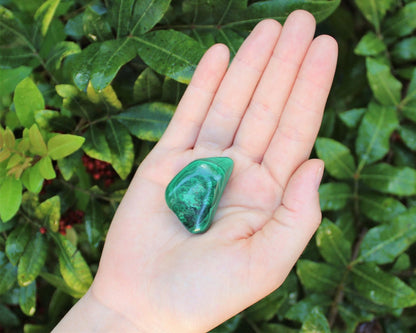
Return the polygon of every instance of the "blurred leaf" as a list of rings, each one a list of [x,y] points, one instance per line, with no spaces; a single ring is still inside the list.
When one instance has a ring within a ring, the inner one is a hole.
[[[69,286],[67,284],[63,279],[56,275],[45,272],[41,272],[40,275],[44,280],[58,289],[71,296],[75,298],[81,298],[84,294],[84,292],[80,292],[76,290],[74,290]]]
[[[360,170],[365,164],[370,164],[380,159],[388,153],[390,145],[389,142],[390,137],[393,132],[399,125],[398,117],[395,108],[393,107],[382,106],[375,103],[370,103],[368,109],[363,118],[358,130],[358,136],[356,142],[356,151],[358,156],[360,157],[359,168]]]
[[[108,40],[113,38],[111,27],[105,14],[105,8],[102,8],[96,4],[94,5],[89,5],[85,10],[82,17],[82,23],[84,35],[86,35],[90,40],[94,42],[99,41],[103,41]]]
[[[148,102],[160,96],[162,88],[162,84],[159,78],[152,69],[148,67],[139,75],[134,84],[133,91],[133,102],[137,103],[142,102]]]
[[[395,194],[403,196],[416,194],[416,170],[408,167],[395,167],[385,163],[381,163],[369,166],[368,166],[363,169],[360,176],[360,180],[372,189],[385,193]]]
[[[39,166],[39,171],[42,177],[48,180],[56,178],[56,174],[53,166],[51,158],[49,156],[45,156],[37,163]]]
[[[402,8],[397,11],[394,16],[385,20],[383,24],[383,34],[388,37],[400,37],[405,36],[413,32],[416,28],[416,21],[412,18],[416,17],[416,3],[413,2],[408,4]]]
[[[63,41],[58,43],[53,47],[48,56],[47,63],[46,61],[46,66],[54,70],[58,70],[61,66],[63,60],[67,57],[73,54],[81,53],[81,49],[79,45],[73,42],[67,41]]]
[[[41,33],[44,37],[47,34],[49,27],[54,16],[57,8],[60,2],[60,0],[47,0],[38,8],[36,12],[34,17],[36,21],[40,28]]]
[[[257,322],[268,321],[274,317],[277,313],[282,304],[285,300],[287,298],[287,294],[282,293],[278,289],[267,296],[253,305],[249,308],[244,311],[244,316],[250,320]]]
[[[369,22],[373,24],[377,31],[379,30],[381,21],[385,15],[387,10],[391,8],[395,4],[395,0],[355,0],[356,4],[364,16]]]
[[[10,263],[5,263],[3,262],[0,266],[0,295],[2,295],[13,287],[16,281],[16,267],[15,267]],[[5,255],[1,252],[2,256],[4,256]]]
[[[355,170],[355,165],[353,157],[348,147],[345,146],[339,142],[329,138],[317,138],[315,146],[316,152],[319,158],[325,162],[325,167],[329,174],[335,178],[340,179],[346,179],[353,178]]]
[[[47,146],[48,146],[48,155],[51,159],[56,160],[63,158],[71,154],[77,150],[81,147],[85,140],[84,138],[79,136],[68,134],[58,134],[49,139]]]
[[[402,86],[401,82],[394,77],[391,73],[390,67],[379,60],[368,57],[366,58],[367,76],[368,80],[375,97],[381,104],[389,106],[396,106],[400,103],[401,97],[401,90]]]
[[[356,109],[352,109],[338,114],[338,115],[342,121],[347,127],[351,128],[355,128],[358,124],[362,118],[363,115],[365,114],[366,110],[365,108],[360,108]]]
[[[34,238],[31,239],[26,247],[24,252],[19,262],[18,267],[17,277],[19,285],[24,287],[28,285],[37,278],[45,263],[48,249],[48,244],[46,240],[44,235],[39,232],[37,232]]]
[[[411,263],[409,255],[405,253],[402,253],[402,254],[398,256],[391,270],[392,273],[397,273],[411,268]]]
[[[7,176],[4,180],[0,187],[0,194],[1,192],[0,201],[0,219],[4,222],[9,221],[18,211],[21,203],[22,197],[22,185],[21,181],[16,179],[13,177]]]
[[[402,140],[408,148],[409,148],[414,151],[416,151],[416,125],[412,124],[404,124],[399,127],[398,132]]]
[[[12,311],[5,305],[1,303],[0,304],[0,325],[5,328],[14,327],[20,326],[20,321],[17,315]]]
[[[386,196],[373,193],[360,193],[359,200],[360,209],[362,213],[368,218],[374,221],[379,223],[386,222],[391,222],[392,219],[398,215],[406,211],[406,207],[399,201],[391,197]]]
[[[195,40],[184,34],[178,31],[172,30],[160,30],[147,33],[145,35],[133,37],[136,43],[138,54],[147,65],[160,74],[165,75],[182,83],[189,83],[195,69],[205,50]]]
[[[84,134],[85,142],[82,147],[82,148],[87,155],[95,159],[101,160],[106,162],[111,163],[112,160],[111,151],[107,140],[105,131],[98,126],[93,125],[88,128]]]
[[[61,208],[60,197],[57,195],[49,198],[41,203],[36,208],[34,213],[36,217],[43,222],[43,225],[47,226],[51,231],[56,232],[59,230],[59,223],[61,216]]]
[[[412,306],[416,304],[416,292],[413,290],[397,277],[384,272],[374,264],[368,263],[359,265],[353,267],[351,271],[353,274],[353,281],[356,288],[362,296],[375,303],[375,304],[384,305],[394,308],[400,308]]]
[[[5,252],[7,256],[11,263],[15,266],[17,265],[31,237],[31,229],[29,223],[24,223],[26,224],[21,224],[16,227],[7,237],[6,242]]]
[[[344,208],[348,201],[353,195],[351,187],[345,183],[341,183],[331,182],[323,184],[319,187],[319,195],[321,210],[323,211],[334,210],[338,210]]]
[[[338,285],[341,280],[343,272],[339,269],[332,266],[328,264],[322,263],[317,263],[306,259],[302,259],[297,262],[296,267],[296,271],[299,278],[303,286],[306,290],[316,292],[331,293]]]
[[[90,83],[87,88],[87,96],[90,101],[96,104],[104,104],[107,111],[110,112],[118,111],[122,109],[122,105],[115,92],[112,86],[108,86],[103,89],[96,91]]]
[[[327,295],[316,293],[312,294],[307,296],[301,300],[291,307],[289,311],[286,313],[285,318],[303,323],[304,323],[306,319],[311,312],[313,308],[318,307],[321,311],[325,311],[330,306],[332,301],[330,297]]]
[[[370,31],[368,33],[363,36],[355,48],[354,51],[355,54],[363,56],[373,56],[385,51],[386,47],[384,43],[374,32]]]
[[[87,236],[89,242],[93,247],[98,248],[100,242],[104,237],[104,230],[103,226],[105,219],[103,212],[103,210],[100,206],[96,200],[90,200],[89,204],[85,213],[85,228]]]
[[[132,107],[121,113],[115,117],[119,122],[126,126],[130,133],[143,140],[152,141],[156,141],[160,139],[166,128],[175,110],[175,106],[165,103],[156,102],[152,103],[147,103]]]
[[[333,264],[335,266],[340,266],[338,265],[347,266],[351,255],[351,249],[352,245],[344,236],[342,231],[333,223],[329,219],[324,218],[320,226],[317,231],[316,237],[316,241],[319,251],[326,262]]]
[[[318,308],[314,308],[311,312],[306,318],[301,328],[300,333],[309,333],[313,332],[326,333],[331,333],[330,329],[329,324],[326,318],[322,312]]]
[[[411,80],[409,84],[405,98],[402,101],[400,106],[402,110],[403,115],[408,118],[412,120],[414,122],[416,122],[416,69],[413,69]]]
[[[32,80],[32,79],[28,77],[20,82],[17,86],[14,95],[14,102],[17,116],[22,126],[29,128],[34,124],[35,120],[34,115],[35,111],[45,109],[45,104],[44,99],[41,93],[38,88]]]
[[[391,223],[372,228],[368,232],[365,236],[360,246],[359,256],[356,260],[356,262],[374,262],[378,264],[384,264],[393,262],[397,256],[404,252],[408,248],[416,241],[416,225],[415,221],[416,215],[416,209],[411,209],[395,218]]]
[[[84,294],[88,289],[92,282],[92,277],[89,266],[85,261],[81,254],[73,244],[68,240],[60,234],[56,234],[54,238],[58,246],[59,250],[58,256],[59,258],[60,271],[65,281],[70,288],[71,289],[80,294]]]
[[[33,316],[36,310],[36,293],[37,289],[35,280],[33,282],[26,286],[20,288],[19,297],[19,304],[22,311],[25,315],[29,316]]]
[[[238,324],[241,322],[242,316],[243,315],[239,314],[235,316],[226,321],[219,326],[208,332],[211,333],[228,333],[235,332],[238,327]]]
[[[57,162],[59,169],[64,179],[64,180],[69,181],[74,174],[77,170],[83,167],[82,158],[83,153],[79,150],[67,157],[59,160]]]
[[[393,58],[396,62],[401,62],[412,61],[416,60],[416,37],[412,37],[402,40],[396,44],[395,45],[391,53],[391,54]]]
[[[121,179],[126,179],[130,172],[133,166],[134,158],[134,148],[132,139],[130,135],[125,127],[119,123],[110,119],[106,124],[106,136],[112,156],[112,160],[111,164]]]

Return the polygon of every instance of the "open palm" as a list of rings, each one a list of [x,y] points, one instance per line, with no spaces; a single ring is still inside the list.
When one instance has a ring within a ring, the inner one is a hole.
[[[335,41],[330,36],[321,36],[314,39],[315,21],[309,13],[297,10],[289,16],[283,28],[276,21],[266,20],[258,24],[242,46],[229,67],[229,55],[225,45],[214,45],[203,57],[186,92],[165,134],[139,168],[116,214],[109,231],[99,269],[91,290],[94,297],[107,307],[123,315],[141,332],[202,332],[207,331],[260,299],[280,286],[318,226],[321,218],[317,189],[322,175],[323,164],[320,160],[307,160],[319,128],[325,103],[331,84],[336,62],[337,48]],[[164,193],[168,183],[182,168],[196,158],[226,156],[234,160],[234,169],[219,206],[211,228],[205,234],[197,235],[189,234],[166,204]]]

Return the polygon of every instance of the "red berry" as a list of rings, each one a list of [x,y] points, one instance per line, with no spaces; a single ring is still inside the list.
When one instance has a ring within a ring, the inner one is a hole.
[[[45,234],[47,231],[48,230],[44,227],[41,227],[39,230],[41,234]]]

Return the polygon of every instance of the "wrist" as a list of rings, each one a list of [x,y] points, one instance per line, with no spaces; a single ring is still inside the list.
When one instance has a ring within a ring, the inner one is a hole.
[[[52,333],[81,332],[85,333],[92,332],[108,332],[143,333],[143,332],[124,316],[103,304],[96,298],[90,289],[71,309],[52,331]]]

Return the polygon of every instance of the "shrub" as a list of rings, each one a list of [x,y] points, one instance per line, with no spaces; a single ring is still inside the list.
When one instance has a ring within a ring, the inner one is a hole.
[[[380,332],[411,332],[415,330],[416,278],[414,270],[416,233],[416,173],[414,152],[416,148],[416,39],[412,35],[416,27],[416,0],[365,0],[345,1],[340,5],[340,0],[271,0],[265,1],[227,0],[91,0],[0,0],[0,233],[0,325],[4,332],[49,332],[77,298],[83,295],[91,283],[110,221],[135,169],[162,134],[204,50],[216,42],[226,43],[233,55],[254,25],[263,18],[272,17],[282,22],[292,10],[302,8],[312,12],[320,24],[317,30],[336,36],[340,46],[339,67],[314,153],[326,163],[327,172],[320,193],[324,219],[316,235],[282,287],[261,301],[217,328],[214,332]]]

